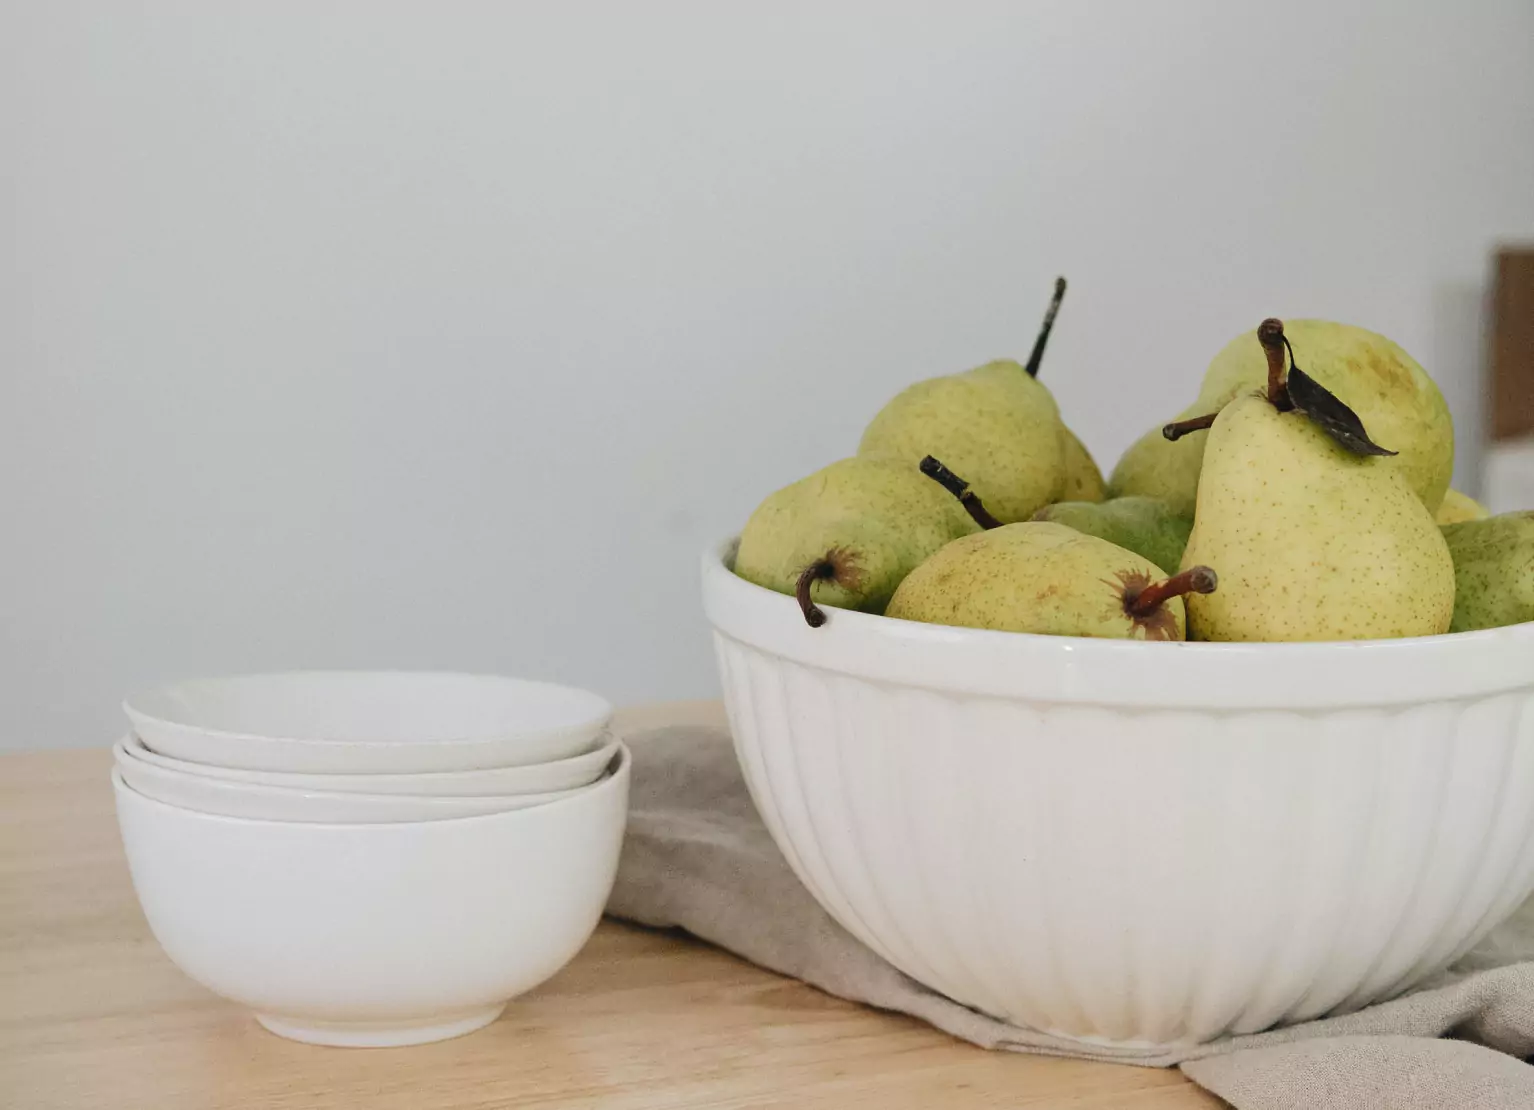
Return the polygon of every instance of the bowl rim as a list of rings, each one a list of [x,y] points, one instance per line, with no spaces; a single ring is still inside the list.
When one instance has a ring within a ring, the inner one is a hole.
[[[301,745],[331,749],[378,748],[402,748],[445,745],[497,745],[519,742],[529,742],[584,729],[609,727],[614,712],[612,704],[603,696],[585,688],[546,680],[479,672],[440,670],[316,668],[217,675],[174,681],[140,691],[122,700],[121,709],[137,729],[142,725],[187,730],[225,741],[271,745]],[[135,704],[185,688],[235,682],[289,679],[300,677],[367,678],[371,679],[424,678],[464,679],[483,684],[512,684],[579,695],[591,703],[589,715],[560,725],[485,733],[399,739],[369,739],[272,735],[205,725],[148,711]]]
[[[131,758],[168,770],[231,782],[301,788],[298,782],[269,782],[267,778],[315,780],[316,789],[325,789],[322,780],[366,780],[401,785],[416,783],[428,787],[467,777],[484,777],[488,772],[527,771],[582,761],[593,761],[604,752],[608,753],[607,766],[617,754],[617,744],[622,740],[615,730],[605,727],[588,750],[564,757],[527,764],[457,770],[442,770],[414,772],[324,771],[283,771],[230,767],[221,764],[205,763],[166,754],[150,748],[138,734],[130,729],[113,747],[121,746]]]
[[[164,775],[176,780],[193,782],[199,790],[206,784],[215,792],[226,790],[251,791],[253,797],[269,798],[298,796],[319,803],[330,801],[341,802],[412,804],[418,803],[427,810],[439,809],[445,812],[474,803],[489,803],[533,800],[531,804],[517,808],[528,808],[557,801],[583,790],[591,789],[611,774],[618,752],[613,751],[605,768],[589,783],[564,789],[531,791],[520,794],[441,795],[425,794],[375,793],[360,791],[342,791],[302,785],[289,785],[220,778],[158,764],[137,756],[123,738],[113,745],[114,766],[128,763],[150,775]]]
[[[716,634],[810,668],[902,686],[1046,702],[1202,711],[1260,709],[1307,711],[1417,704],[1534,689],[1534,622],[1490,629],[1413,638],[1285,643],[1144,642],[1102,638],[1053,636],[928,624],[827,606],[828,620],[819,629],[807,627],[793,598],[739,578],[730,568],[737,536],[709,546],[701,556],[704,610]]]
[[[114,761],[110,776],[115,793],[131,795],[132,803],[171,811],[177,817],[241,827],[275,830],[331,831],[338,830],[355,833],[359,831],[404,830],[407,836],[411,830],[432,830],[471,822],[531,820],[536,813],[548,817],[548,811],[591,801],[616,790],[626,790],[632,771],[632,753],[625,742],[619,741],[617,753],[609,771],[588,786],[575,788],[558,798],[533,806],[482,814],[458,815],[407,821],[335,822],[287,820],[243,817],[207,812],[165,802],[142,793],[128,784]]]

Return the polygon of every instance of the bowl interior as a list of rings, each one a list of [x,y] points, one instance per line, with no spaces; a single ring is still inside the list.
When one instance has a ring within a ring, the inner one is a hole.
[[[611,705],[595,693],[556,684],[508,677],[437,672],[294,672],[199,680],[170,685],[129,698],[123,706],[133,721],[164,722],[221,734],[345,743],[433,742],[534,734],[585,727],[609,717]]]

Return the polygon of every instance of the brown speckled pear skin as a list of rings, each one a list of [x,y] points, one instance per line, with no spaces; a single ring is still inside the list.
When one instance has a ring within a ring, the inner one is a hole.
[[[1456,577],[1456,599],[1451,631],[1460,632],[1534,621],[1534,511],[1523,511],[1448,525],[1442,529],[1453,559]]]
[[[881,613],[892,592],[908,572],[950,540],[979,530],[959,501],[910,463],[888,458],[856,457],[839,461],[768,496],[752,514],[742,533],[734,564],[735,574],[756,584],[792,596],[803,569],[836,551],[837,577],[814,582],[811,598],[821,604]]]
[[[1197,515],[1181,566],[1210,565],[1220,573],[1219,590],[1189,599],[1190,637],[1223,641],[1336,641],[1431,635],[1448,631],[1454,606],[1454,569],[1440,529],[1404,476],[1384,458],[1362,458],[1346,451],[1300,412],[1280,413],[1260,394],[1246,394],[1227,404],[1210,430],[1197,496]]]
[[[1454,456],[1453,426],[1448,407],[1437,385],[1407,352],[1384,336],[1359,327],[1324,320],[1284,318],[1283,327],[1299,367],[1355,411],[1376,443],[1399,454],[1384,460],[1387,468],[1398,469],[1431,512],[1438,508],[1450,483]],[[1265,350],[1251,331],[1227,344],[1210,363],[1200,393],[1200,401],[1218,404],[1242,391],[1262,387],[1268,376]]]
[[[1076,435],[1062,423],[1060,429],[1063,477],[1059,500],[1063,502],[1102,502],[1106,496],[1106,489],[1103,477],[1095,461]]]
[[[1450,488],[1445,494],[1435,515],[1436,522],[1441,526],[1485,519],[1491,515],[1488,509],[1482,504],[1457,490]]]
[[[1004,523],[1027,519],[1036,509],[1059,498],[1064,477],[1058,408],[1048,390],[1014,361],[1000,360],[960,374],[923,380],[905,389],[886,404],[867,426],[859,447],[859,455],[888,455],[916,466],[928,454],[936,457],[967,481],[991,513]]]
[[[1053,522],[1024,522],[1004,526],[952,541],[908,575],[889,603],[886,616],[928,623],[1036,634],[1136,639],[1184,639],[1185,613],[1182,598],[1171,598],[1152,621],[1137,620],[1125,613],[1124,592],[1128,584],[1143,585],[1166,577],[1154,563],[1106,541]]]
[[[1431,511],[1444,499],[1452,470],[1454,449],[1452,418],[1440,390],[1419,364],[1390,339],[1356,326],[1315,319],[1284,320],[1284,329],[1302,369],[1356,412],[1375,441],[1398,454],[1386,466],[1399,469]],[[1159,423],[1128,448],[1107,481],[1109,498],[1136,495],[1156,497],[1167,502],[1178,515],[1193,517],[1208,434],[1196,431],[1174,442],[1164,439]],[[1196,401],[1172,419],[1184,420],[1220,410],[1238,394],[1263,387],[1267,378],[1267,357],[1254,332],[1248,331],[1230,341],[1209,363]]]

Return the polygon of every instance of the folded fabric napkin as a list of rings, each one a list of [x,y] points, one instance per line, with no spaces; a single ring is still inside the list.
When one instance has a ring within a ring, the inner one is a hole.
[[[652,927],[677,927],[753,962],[846,999],[908,1014],[982,1047],[1154,1066],[1178,1066],[1192,1079],[1241,1110],[1358,1110],[1529,1110],[1534,1107],[1534,1067],[1521,1059],[1534,1053],[1534,900],[1460,962],[1408,995],[1354,1013],[1198,1046],[1174,1054],[1107,1049],[1048,1036],[995,1020],[927,989],[877,956],[828,917],[793,875],[756,813],[726,731],[674,725],[630,738],[634,757],[630,824],[609,913]]]

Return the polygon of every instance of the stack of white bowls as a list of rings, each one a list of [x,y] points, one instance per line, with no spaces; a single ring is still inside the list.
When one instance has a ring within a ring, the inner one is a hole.
[[[596,926],[614,880],[627,812],[629,753],[609,732],[610,705],[595,694],[542,682],[450,673],[308,672],[207,680],[161,688],[124,703],[134,731],[116,746],[113,778],[122,837],[138,897],[157,940],[181,970],[216,993],[247,1005],[271,1032],[310,1043],[373,1046],[423,1043],[466,1033],[495,1020],[509,1000],[548,979],[577,953]]]

